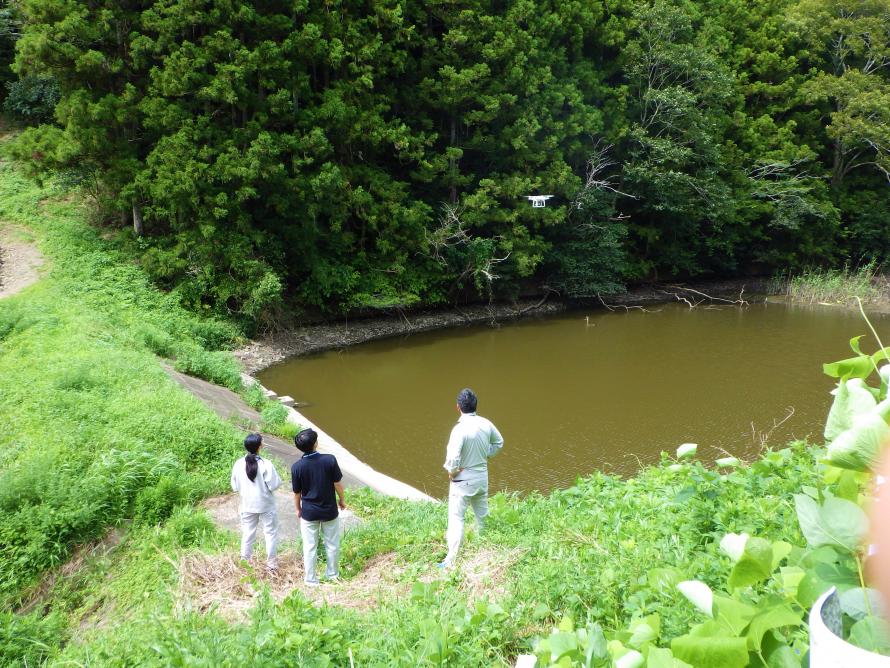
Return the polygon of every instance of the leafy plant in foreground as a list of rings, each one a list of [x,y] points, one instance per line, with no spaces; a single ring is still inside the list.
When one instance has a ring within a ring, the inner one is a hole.
[[[743,668],[750,665],[767,668],[797,668],[806,664],[808,648],[806,614],[818,597],[835,586],[844,616],[844,630],[849,641],[865,649],[890,655],[890,637],[880,613],[878,593],[867,586],[864,576],[864,540],[869,522],[861,506],[862,490],[890,434],[887,366],[878,370],[878,362],[890,359],[890,349],[883,348],[870,355],[861,352],[858,336],[850,341],[855,357],[824,365],[824,373],[839,379],[823,435],[829,443],[824,460],[822,489],[806,486],[793,496],[796,514],[806,545],[729,532],[719,542],[719,550],[730,559],[724,587],[716,590],[701,580],[688,580],[680,569],[659,567],[649,571],[649,583],[654,590],[678,589],[699,613],[703,620],[670,641],[670,648],[659,647],[661,619],[658,615],[636,616],[625,628],[605,632],[597,622],[578,629],[567,616],[548,637],[540,639],[534,648],[540,665],[630,668]],[[694,443],[678,447],[678,460],[687,461],[696,454]],[[876,388],[865,382],[875,371],[881,380]],[[688,465],[678,462],[668,468],[680,472]],[[739,465],[724,458],[717,466]]]

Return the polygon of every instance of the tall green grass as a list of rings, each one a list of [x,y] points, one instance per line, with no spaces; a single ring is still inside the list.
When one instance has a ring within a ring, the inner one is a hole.
[[[154,288],[139,267],[116,253],[86,221],[86,213],[79,205],[23,179],[9,164],[0,164],[0,220],[26,227],[35,235],[48,263],[42,280],[19,295],[0,301],[0,449],[4,453],[0,461],[0,608],[14,607],[46,570],[63,563],[76,545],[102,536],[109,527],[128,519],[150,523],[162,520],[176,507],[224,487],[228,468],[239,449],[237,432],[176,386],[160,367],[156,353],[174,359],[177,367],[235,388],[240,387],[239,369],[230,355],[216,351],[236,339],[239,331],[225,322],[199,319],[181,308],[173,297]]]
[[[869,264],[854,268],[846,266],[842,269],[822,269],[812,268],[792,276],[778,278],[774,281],[773,292],[783,293],[793,302],[812,304],[814,303],[854,305],[857,296],[864,302],[875,302],[888,297],[878,285],[878,275],[876,265]]]

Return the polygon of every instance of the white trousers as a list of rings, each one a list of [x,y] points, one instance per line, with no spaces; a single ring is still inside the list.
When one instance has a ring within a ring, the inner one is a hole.
[[[271,568],[277,568],[277,562],[276,553],[278,538],[277,539],[278,525],[277,510],[273,510],[263,513],[241,512],[241,519],[242,534],[241,541],[241,559],[250,560],[253,550],[258,522],[262,519],[267,557],[267,565]]]
[[[318,583],[318,577],[316,572],[317,560],[317,552],[320,533],[323,538],[327,561],[325,578],[335,578],[339,576],[338,566],[341,535],[340,526],[340,517],[328,521],[307,521],[301,518],[300,525],[303,547],[304,579],[305,583]]]
[[[465,471],[458,475],[459,481],[450,483],[449,495],[448,524],[446,535],[448,550],[444,563],[448,568],[453,565],[463,540],[464,528],[464,517],[468,507],[472,507],[475,515],[478,529],[481,534],[488,512],[488,473],[469,472]]]

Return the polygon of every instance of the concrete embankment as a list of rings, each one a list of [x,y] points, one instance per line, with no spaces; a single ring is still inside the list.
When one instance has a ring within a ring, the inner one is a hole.
[[[271,390],[263,388],[269,398],[282,400],[288,411],[288,421],[303,428],[313,428],[318,434],[318,451],[335,455],[344,475],[348,474],[350,478],[373,490],[386,495],[416,501],[435,501],[434,498],[409,485],[377,471],[356,457],[317,425],[293,408],[293,400],[289,397],[278,398]],[[245,384],[260,383],[255,379],[245,373],[242,378]],[[292,456],[295,461],[299,451],[292,446]]]
[[[409,485],[378,472],[360,460],[320,428],[289,405],[285,397],[285,404],[289,411],[288,420],[294,424],[315,429],[319,435],[319,450],[336,456],[344,478],[344,485],[350,488],[367,487],[380,493],[399,498],[423,501],[436,501],[432,497]],[[176,371],[169,367],[165,367],[168,374],[181,385],[224,419],[243,424],[247,428],[258,428],[260,417],[258,412],[246,404],[240,396],[230,390]],[[271,435],[264,435],[264,446],[266,451],[274,455],[289,467],[302,455],[293,444]],[[259,382],[245,374],[242,378],[246,384]],[[278,399],[273,392],[266,390],[268,397]]]

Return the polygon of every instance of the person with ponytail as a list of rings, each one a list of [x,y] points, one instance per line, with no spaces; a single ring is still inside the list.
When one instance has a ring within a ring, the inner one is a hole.
[[[241,558],[247,561],[251,560],[258,522],[262,521],[266,544],[267,568],[273,572],[277,571],[277,560],[276,553],[278,522],[274,491],[283,483],[273,465],[260,457],[259,452],[262,447],[262,436],[257,433],[251,433],[244,439],[244,446],[248,454],[234,463],[231,478],[232,490],[240,494],[240,511],[242,531],[241,548]]]

